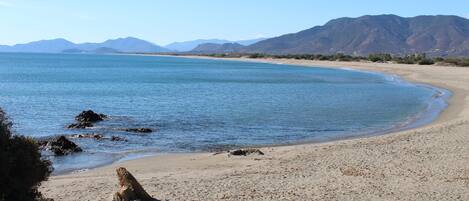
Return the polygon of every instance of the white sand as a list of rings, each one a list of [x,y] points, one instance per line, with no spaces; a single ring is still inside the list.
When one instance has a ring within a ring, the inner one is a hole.
[[[179,154],[151,157],[119,163],[85,172],[51,177],[40,189],[43,194],[56,200],[112,200],[112,195],[118,188],[115,173],[116,167],[125,167],[132,172],[150,194],[159,199],[178,200],[465,200],[469,200],[469,68],[386,64],[350,62],[325,62],[290,60],[256,59],[256,61],[314,66],[343,67],[396,74],[409,80],[446,88],[454,92],[449,106],[434,123],[417,129],[373,137],[325,143],[261,148],[266,156],[230,157],[226,154],[214,155],[210,153],[194,154]]]

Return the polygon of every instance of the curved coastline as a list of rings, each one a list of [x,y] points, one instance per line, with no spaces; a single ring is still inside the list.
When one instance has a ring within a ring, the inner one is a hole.
[[[346,181],[350,182],[359,181],[361,178],[350,178],[344,179],[340,177],[342,170],[338,167],[336,171],[329,171],[316,161],[322,161],[326,163],[340,164],[345,157],[334,154],[327,153],[322,150],[346,155],[357,160],[342,162],[353,164],[359,167],[361,163],[375,164],[359,156],[351,155],[354,151],[367,153],[363,147],[374,147],[377,152],[386,152],[394,150],[401,154],[402,149],[392,148],[388,151],[388,147],[409,147],[393,143],[412,142],[413,139],[424,140],[431,136],[440,138],[445,134],[450,135],[448,129],[452,130],[459,136],[463,131],[458,130],[468,127],[469,119],[466,97],[469,91],[469,81],[464,79],[469,74],[468,69],[451,67],[441,67],[435,66],[429,67],[402,65],[361,63],[351,62],[326,62],[287,60],[259,59],[228,59],[232,60],[276,63],[314,67],[317,66],[335,68],[342,68],[348,66],[353,69],[391,74],[395,74],[414,83],[445,88],[452,93],[448,102],[448,106],[433,122],[404,130],[394,130],[385,135],[309,144],[274,146],[268,146],[261,149],[272,159],[267,160],[259,159],[260,162],[253,162],[252,157],[231,159],[224,155],[213,156],[208,153],[174,154],[152,157],[147,157],[139,159],[121,162],[85,172],[56,176],[46,183],[42,189],[50,189],[65,183],[75,183],[86,178],[92,178],[87,184],[101,178],[113,179],[113,169],[118,166],[125,166],[140,173],[145,178],[143,182],[152,183],[152,178],[162,179],[167,176],[175,179],[174,184],[179,188],[169,189],[162,187],[148,189],[160,198],[177,190],[183,190],[182,196],[192,195],[184,185],[184,177],[173,176],[182,172],[192,180],[200,182],[207,176],[211,182],[218,180],[243,181],[242,185],[252,186],[250,182],[255,177],[262,178],[263,171],[255,168],[261,168],[267,165],[271,168],[279,171],[283,168],[282,161],[289,161],[293,157],[307,158],[307,154],[315,154],[315,161],[300,160],[300,167],[313,163],[321,167],[313,173],[319,178],[319,182],[326,182],[323,178],[333,178],[338,183]],[[253,178],[242,177],[230,179],[225,176],[230,175],[233,170],[241,175],[248,175],[249,170],[254,172]],[[98,192],[90,193],[94,196],[102,197],[106,196],[107,188]],[[47,195],[51,197],[62,197],[58,194],[65,191],[48,191]],[[360,190],[369,190],[376,192],[375,187],[363,186]],[[75,188],[81,189],[85,188],[86,184],[74,184]],[[467,162],[453,161],[457,164],[467,167]],[[312,191],[324,195],[323,191],[316,189]],[[212,189],[216,191],[228,189],[221,187]],[[381,159],[369,156],[371,160],[381,161]],[[403,181],[398,178],[392,181],[398,183]],[[424,145],[410,146],[419,149]],[[448,150],[446,144],[438,145]],[[296,186],[294,182],[285,189]],[[372,182],[384,182],[375,178]],[[212,171],[216,171],[213,176],[208,176]],[[460,153],[455,153],[462,155],[466,154],[465,150]],[[459,190],[461,186],[458,186],[452,190]],[[378,145],[385,145],[385,147],[375,147]],[[411,156],[398,155],[403,158]],[[77,191],[73,191],[77,195],[81,193]],[[356,161],[363,161],[357,165]],[[444,160],[453,160],[451,157]],[[296,174],[291,172],[286,175]],[[279,181],[279,179],[274,180],[269,182]],[[191,183],[185,185],[191,187]],[[455,77],[452,81],[451,76]]]
[[[354,69],[345,67],[337,68],[339,70],[356,71],[362,73],[377,75],[382,77],[389,82],[400,85],[411,85],[417,87],[428,88],[436,92],[434,98],[427,100],[427,107],[415,115],[411,116],[399,123],[378,129],[354,133],[350,135],[342,136],[336,136],[321,140],[317,139],[305,139],[282,143],[274,144],[263,144],[244,146],[240,146],[240,148],[257,148],[276,147],[325,143],[344,140],[366,138],[404,131],[424,126],[431,123],[437,119],[440,113],[444,111],[447,106],[447,102],[451,95],[449,90],[427,84],[410,82],[402,78],[398,75],[371,71]],[[129,151],[125,153],[116,154],[115,160],[109,160],[108,162],[95,164],[82,169],[66,169],[58,171],[54,171],[53,175],[61,175],[76,172],[80,172],[89,171],[94,169],[108,166],[112,164],[117,164],[138,159],[161,156],[161,155],[184,154],[189,154],[212,153],[209,151],[181,152],[158,152],[153,149],[146,149],[140,150]],[[274,63],[268,62],[272,64],[286,66],[287,68],[294,67],[308,67],[310,66],[298,65],[293,65],[285,63]],[[258,61],[249,61],[239,60],[242,62],[258,63]],[[329,67],[317,66],[313,66],[316,68],[327,68]],[[201,58],[204,59],[213,59],[211,58]]]

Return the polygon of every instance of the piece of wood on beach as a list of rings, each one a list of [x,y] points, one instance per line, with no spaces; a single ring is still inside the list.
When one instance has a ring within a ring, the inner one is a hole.
[[[113,197],[113,201],[133,201],[137,200],[142,201],[157,201],[157,199],[151,197],[143,188],[131,173],[124,168],[122,167],[116,169],[118,179],[120,188],[118,192],[115,193]]]

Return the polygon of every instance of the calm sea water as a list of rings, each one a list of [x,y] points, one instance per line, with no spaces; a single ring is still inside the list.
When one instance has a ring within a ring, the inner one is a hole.
[[[297,143],[307,141],[325,141],[366,134],[384,133],[390,129],[403,128],[423,116],[430,122],[444,106],[440,97],[444,91],[429,87],[410,84],[391,76],[346,70],[228,61],[187,59],[183,58],[116,55],[20,54],[0,54],[0,105],[15,123],[14,128],[17,133],[35,137],[44,137],[64,134],[93,133],[126,138],[128,142],[114,142],[107,140],[78,139],[74,141],[86,151],[71,156],[52,158],[55,168],[59,171],[85,168],[108,163],[119,159],[158,153],[204,151],[226,147],[237,147],[257,145]],[[109,120],[97,124],[95,128],[83,130],[66,130],[65,126],[74,121],[74,116],[87,108],[111,116]],[[115,130],[124,127],[148,127],[158,131],[147,135],[129,133]]]

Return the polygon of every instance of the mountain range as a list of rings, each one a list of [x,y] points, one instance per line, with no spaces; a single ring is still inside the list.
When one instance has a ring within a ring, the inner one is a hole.
[[[125,38],[120,38],[111,40],[107,40],[101,43],[84,43],[76,44],[71,42],[64,39],[43,40],[22,44],[13,45],[13,46],[0,45],[0,52],[20,52],[43,53],[83,53],[87,52],[94,53],[108,53],[115,52],[138,53],[170,52],[170,50],[141,39],[130,37]]]
[[[192,53],[225,53],[242,52],[243,50],[246,46],[238,43],[225,43],[221,44],[211,43],[205,43],[199,45],[190,51]]]
[[[180,42],[176,42],[163,46],[166,48],[174,51],[183,52],[194,50],[197,46],[204,44],[216,44],[235,43],[245,46],[247,46],[258,42],[267,39],[265,38],[259,38],[255,39],[245,40],[232,41],[220,39],[203,39],[188,41]]]
[[[288,34],[277,37],[264,40],[246,47],[241,50],[242,52],[280,54],[328,54],[343,53],[353,55],[366,55],[372,53],[385,53],[398,54],[425,53],[436,56],[469,56],[469,20],[458,16],[446,16],[442,15],[434,16],[421,16],[406,18],[393,15],[377,15],[373,16],[367,15],[356,18],[341,18],[330,21],[322,26],[318,26],[296,33]]]
[[[101,43],[82,43],[76,44],[67,40],[62,38],[49,40],[41,40],[23,44],[19,44],[11,46],[4,45],[0,45],[0,52],[19,52],[42,53],[120,53],[150,53],[173,52],[180,52],[189,51],[202,44],[214,44],[237,43],[247,46],[265,39],[263,38],[248,40],[233,41],[218,39],[202,39],[190,41],[172,43],[164,47],[152,43],[147,41],[132,37],[128,37],[126,38],[122,38],[107,40]]]
[[[429,16],[403,17],[392,15],[367,15],[355,18],[340,18],[332,20],[321,26],[317,26],[298,32],[267,39],[263,38],[251,40],[237,41],[231,41],[218,39],[198,40],[172,43],[164,47],[136,38],[129,37],[105,41],[101,43],[86,43],[76,44],[64,39],[44,40],[29,43],[10,46],[0,45],[0,52],[34,52],[57,53],[63,52],[74,53],[88,52],[93,53],[111,53],[115,52],[138,53],[181,52],[204,53],[228,53],[232,52],[247,53],[292,54],[329,54],[342,53],[352,55],[367,55],[371,53],[388,53],[399,55],[418,53],[425,53],[432,56],[469,56],[469,19],[456,16],[445,15]]]

